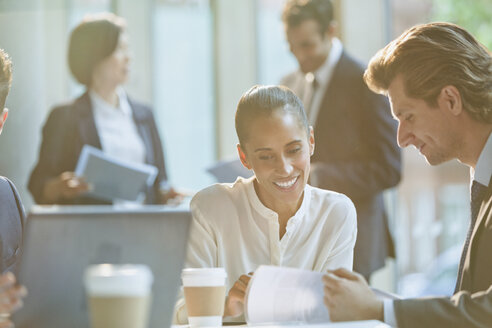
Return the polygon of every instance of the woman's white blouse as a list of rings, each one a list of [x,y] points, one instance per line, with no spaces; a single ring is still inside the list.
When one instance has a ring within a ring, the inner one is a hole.
[[[139,133],[133,117],[133,113],[125,92],[122,88],[117,89],[118,101],[118,106],[114,107],[106,102],[93,91],[89,92],[92,104],[95,123],[103,151],[107,154],[128,162],[141,163],[145,163],[146,155],[145,145]]]
[[[320,272],[341,267],[352,270],[353,260],[353,251],[356,240],[357,228],[355,207],[349,198],[342,194],[316,188],[306,185],[301,206],[295,215],[289,219],[284,236],[279,241],[279,226],[277,214],[262,204],[254,189],[254,176],[248,179],[238,178],[234,184],[215,184],[197,193],[190,203],[193,219],[185,267],[193,268],[208,267],[224,267],[228,275],[226,284],[227,292],[242,274],[253,272],[259,266],[265,264],[301,268]],[[187,323],[182,299],[177,305],[175,315],[175,323]]]

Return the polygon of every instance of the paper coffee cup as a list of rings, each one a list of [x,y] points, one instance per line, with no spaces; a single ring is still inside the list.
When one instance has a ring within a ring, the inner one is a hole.
[[[192,268],[182,270],[182,278],[189,325],[192,327],[218,327],[222,326],[222,317],[224,312],[225,296],[226,289],[225,284],[227,274],[223,268]]]
[[[89,308],[91,325],[92,328],[147,328],[151,299],[151,286],[153,282],[153,276],[151,271],[146,265],[135,265],[131,264],[123,265],[102,264],[90,266],[85,270],[84,281]]]

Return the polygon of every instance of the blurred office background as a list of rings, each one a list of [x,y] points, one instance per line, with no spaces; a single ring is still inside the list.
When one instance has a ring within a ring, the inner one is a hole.
[[[38,155],[42,126],[51,107],[83,92],[71,77],[66,62],[66,51],[69,32],[86,13],[112,11],[126,19],[132,56],[130,77],[126,88],[132,96],[153,106],[163,140],[169,176],[174,186],[197,191],[215,181],[205,170],[218,160],[234,158],[236,141],[234,126],[235,107],[242,93],[255,83],[276,84],[283,75],[296,68],[295,58],[289,53],[280,16],[284,0],[0,0],[0,46],[10,54],[14,63],[14,82],[6,105],[12,111],[0,141],[0,175],[8,176],[15,182],[28,209],[33,203],[26,187],[28,177]],[[392,231],[397,247],[397,261],[388,261],[388,266],[373,277],[372,284],[404,295],[452,293],[462,244],[468,226],[469,214],[468,170],[456,162],[430,168],[414,148],[404,150],[403,180],[398,188],[387,193]],[[407,28],[415,24],[436,20],[452,21],[466,27],[491,50],[492,46],[492,0],[335,0],[340,37],[349,53],[366,63],[374,53]]]

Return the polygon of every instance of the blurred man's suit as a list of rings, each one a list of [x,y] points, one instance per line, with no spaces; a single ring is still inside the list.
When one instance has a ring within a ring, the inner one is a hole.
[[[12,182],[6,178],[0,176],[0,252],[1,256],[0,269],[0,273],[8,271],[15,271],[19,258],[20,260],[23,232],[25,224],[25,213],[17,191]]]
[[[375,94],[368,89],[363,80],[364,67],[350,57],[343,51],[323,94],[319,111],[314,121],[315,151],[312,158],[313,172],[311,184],[322,189],[333,190],[347,195],[354,203],[357,210],[358,232],[354,258],[354,270],[368,278],[372,272],[384,266],[386,257],[394,257],[394,248],[388,225],[387,215],[383,200],[383,191],[397,185],[400,180],[401,168],[401,153],[396,141],[397,122],[392,118],[388,102],[385,97]],[[298,94],[299,84],[297,80],[300,72],[295,72],[285,76],[281,83]]]

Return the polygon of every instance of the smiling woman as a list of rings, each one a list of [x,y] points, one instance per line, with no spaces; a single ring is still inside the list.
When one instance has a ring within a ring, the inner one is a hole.
[[[228,321],[242,321],[244,298],[250,275],[261,264],[294,267],[322,272],[340,266],[352,270],[353,253],[356,237],[356,214],[354,206],[348,198],[341,194],[308,186],[310,158],[314,151],[314,136],[312,128],[308,126],[301,101],[288,88],[276,86],[254,86],[243,95],[237,107],[236,118],[236,130],[239,139],[238,152],[241,161],[245,167],[253,171],[255,175],[249,179],[238,178],[233,184],[217,184],[200,191],[192,200],[193,223],[188,250],[186,266],[191,268],[210,267],[224,267],[227,272],[227,287],[229,292],[225,302],[225,315]],[[176,306],[175,323],[186,323],[187,317],[182,298]]]
[[[310,158],[314,151],[314,135],[312,127],[309,127],[301,105],[296,97],[286,89],[280,88],[270,88],[254,87],[243,96],[238,106],[236,117],[236,127],[239,139],[238,150],[240,160],[246,168],[254,171],[256,177],[254,186],[259,198],[264,205],[279,214],[280,232],[280,238],[284,235],[288,219],[293,216],[302,203],[302,195],[309,176]],[[268,106],[262,105],[266,101]]]

